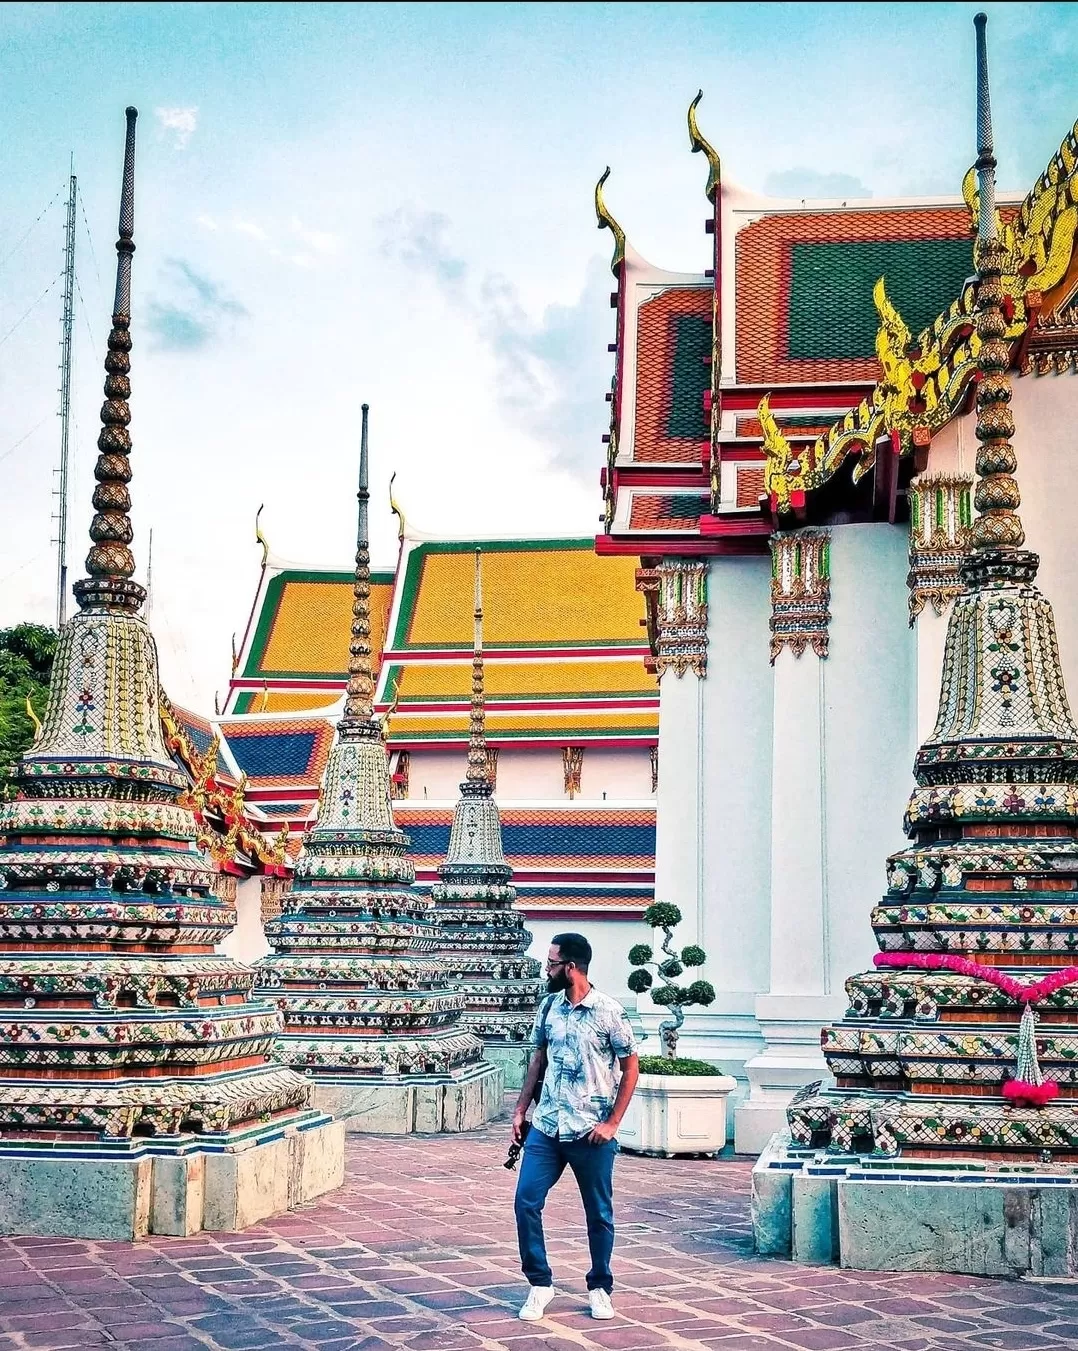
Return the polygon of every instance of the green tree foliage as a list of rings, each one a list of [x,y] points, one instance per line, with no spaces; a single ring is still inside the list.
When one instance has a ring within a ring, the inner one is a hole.
[[[34,727],[25,705],[28,697],[39,717],[43,716],[57,641],[57,634],[47,626],[25,623],[0,631],[0,773],[6,782],[7,771],[32,743]]]
[[[683,919],[678,906],[665,902],[655,902],[645,910],[644,921],[652,929],[662,929],[664,934],[661,950],[664,956],[656,963],[652,946],[645,944],[634,945],[629,952],[629,961],[634,968],[627,980],[628,988],[638,994],[650,989],[654,1003],[669,1010],[672,1015],[659,1026],[667,1062],[676,1058],[678,1032],[684,1021],[684,1008],[691,1006],[707,1006],[715,1000],[715,991],[709,982],[699,979],[686,986],[675,983],[687,967],[701,967],[706,960],[706,952],[696,944],[685,946],[680,953],[672,946],[674,929]],[[656,988],[648,966],[654,966],[662,984]]]

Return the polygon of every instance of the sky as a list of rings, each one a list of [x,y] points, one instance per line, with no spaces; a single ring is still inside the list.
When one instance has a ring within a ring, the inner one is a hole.
[[[372,550],[375,564],[392,565],[397,547],[388,476],[413,528],[440,537],[592,535],[598,529],[613,329],[609,234],[596,231],[592,189],[607,164],[606,201],[640,254],[668,270],[703,271],[706,164],[689,153],[684,112],[701,87],[700,127],[721,154],[725,179],[782,197],[954,194],[974,155],[974,4],[3,4],[0,8],[0,80],[5,107],[0,183],[0,626],[54,617],[58,379],[64,203],[71,157],[79,184],[69,566],[72,581],[82,575],[112,284],[126,104],[139,107],[132,335],[133,545],[143,580],[153,531],[153,611],[165,685],[174,700],[207,711],[227,687],[231,633],[242,635],[260,574],[255,511],[274,554],[309,565],[351,566],[361,402],[371,404]],[[1027,191],[1077,116],[1078,6],[995,3],[987,7],[1000,188]]]

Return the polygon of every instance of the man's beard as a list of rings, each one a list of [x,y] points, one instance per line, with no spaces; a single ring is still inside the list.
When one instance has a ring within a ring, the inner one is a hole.
[[[546,984],[548,993],[553,994],[568,988],[568,982],[564,968],[561,968],[556,974],[547,976]]]

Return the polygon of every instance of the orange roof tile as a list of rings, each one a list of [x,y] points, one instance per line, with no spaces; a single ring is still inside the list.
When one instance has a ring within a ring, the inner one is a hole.
[[[848,321],[851,304],[863,308],[872,336],[876,328],[871,289],[881,271],[888,281],[888,291],[915,333],[952,300],[972,267],[969,213],[964,207],[891,208],[770,214],[748,224],[736,236],[736,361],[738,382],[753,384],[875,382],[880,370],[873,349],[844,355],[831,350],[827,334]],[[889,270],[899,270],[926,316],[918,320]],[[794,316],[796,343],[791,347],[791,290],[796,280],[801,300]],[[801,340],[805,334],[814,335],[823,356],[796,354],[812,345]],[[870,247],[874,245],[921,245],[905,252]],[[962,274],[963,241],[969,254]],[[833,295],[842,301],[833,312],[830,303]],[[868,277],[878,262],[877,277]]]
[[[672,287],[640,304],[637,314],[635,420],[632,453],[634,461],[699,463],[702,446],[708,442],[708,420],[703,408],[702,391],[710,386],[710,366],[704,362],[691,333],[685,335],[683,355],[675,361],[679,345],[679,326],[683,320],[705,322],[707,332],[703,343],[709,356],[714,291],[709,287]],[[688,426],[693,428],[692,435],[683,435]],[[694,434],[697,418],[700,429],[699,435]]]
[[[656,531],[697,530],[699,522],[699,516],[708,509],[708,497],[703,494],[675,494],[655,495],[636,493],[633,498],[629,529]]]

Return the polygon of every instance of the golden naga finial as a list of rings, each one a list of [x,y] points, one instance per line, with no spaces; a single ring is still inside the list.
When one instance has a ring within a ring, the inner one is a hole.
[[[34,727],[33,740],[33,744],[36,744],[42,732],[42,723],[33,707],[29,693],[25,701],[25,706],[27,715]]]
[[[275,837],[271,848],[274,861],[282,864],[287,861],[287,848],[290,836],[289,827],[287,821],[282,824],[280,831]]]
[[[212,738],[202,759],[201,773],[199,777],[202,783],[206,784],[216,776],[218,755],[222,737],[218,731]]]
[[[258,711],[261,713],[266,713],[268,706],[269,693],[267,683],[263,681],[263,688]]]
[[[233,675],[238,668],[240,659],[236,646],[236,636],[234,631],[231,636],[231,669]]]
[[[1062,280],[1071,261],[1078,221],[1078,127],[1077,122],[1015,214],[1004,222],[998,210],[994,211],[995,229],[1001,256],[1001,283],[1004,295],[1020,302],[1029,292],[1048,292]],[[980,220],[980,193],[976,164],[965,173],[962,184],[962,195],[970,214],[970,232],[976,235]]]
[[[612,215],[606,205],[602,188],[610,175],[610,167],[607,166],[596,184],[594,198],[598,229],[610,229],[614,236],[615,244],[611,262],[611,271],[616,275],[625,257],[626,239],[625,232]]]
[[[718,153],[700,132],[695,111],[703,96],[702,88],[689,105],[687,119],[691,152],[704,152],[709,165],[709,173],[705,194],[714,204],[721,180],[721,162]]]
[[[389,503],[391,512],[397,516],[398,520],[398,541],[403,543],[406,525],[405,518],[403,511],[399,504],[394,497],[393,486],[396,476],[396,471],[394,471],[389,480]]]
[[[394,692],[392,704],[385,711],[381,719],[381,724],[384,735],[388,737],[388,729],[390,720],[397,712],[400,700],[400,685],[399,680]]]
[[[264,569],[267,564],[270,551],[268,543],[260,528],[260,518],[265,504],[261,504],[256,512],[255,527],[255,537],[257,542],[261,545],[263,552],[261,565]]]
[[[759,403],[757,412],[763,438],[763,449],[766,457],[765,470],[765,488],[771,500],[773,510],[782,513],[792,509],[791,493],[799,492],[803,496],[805,487],[804,478],[799,460],[794,456],[791,446],[781,431],[770,408],[769,396],[765,396]]]

